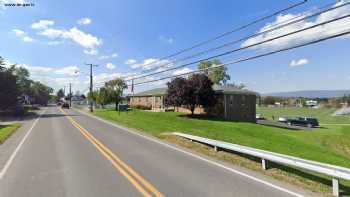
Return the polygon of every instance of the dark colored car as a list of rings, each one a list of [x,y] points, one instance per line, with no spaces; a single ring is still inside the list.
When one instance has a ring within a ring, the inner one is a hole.
[[[316,118],[304,117],[298,117],[294,119],[289,119],[287,120],[287,124],[292,125],[308,127],[308,128],[317,127],[319,126],[319,123],[317,119]]]
[[[69,104],[67,103],[63,103],[61,107],[64,108],[70,109],[69,108]]]

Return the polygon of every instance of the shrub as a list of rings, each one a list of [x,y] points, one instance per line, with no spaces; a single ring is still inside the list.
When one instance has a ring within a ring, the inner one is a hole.
[[[140,105],[134,105],[133,107],[137,109],[144,110],[151,110],[152,108],[148,106]]]

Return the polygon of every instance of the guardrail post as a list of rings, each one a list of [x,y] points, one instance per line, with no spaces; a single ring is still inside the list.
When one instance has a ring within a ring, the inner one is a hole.
[[[262,164],[262,168],[263,170],[267,170],[267,160],[266,160],[262,158],[261,160]]]
[[[218,152],[218,147],[216,146],[214,146],[214,151],[217,152]]]
[[[333,191],[333,195],[338,197],[339,195],[339,179],[335,178],[333,178],[332,181]]]

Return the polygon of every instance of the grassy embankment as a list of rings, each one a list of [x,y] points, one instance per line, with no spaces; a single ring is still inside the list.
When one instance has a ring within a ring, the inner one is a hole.
[[[243,145],[266,150],[332,164],[350,168],[350,126],[346,125],[327,125],[317,129],[309,130],[290,130],[265,126],[249,123],[241,123],[226,121],[201,118],[190,118],[183,114],[174,112],[158,113],[141,111],[125,112],[118,114],[118,112],[111,110],[98,110],[93,113],[100,117],[117,122],[122,125],[136,129],[191,149],[206,155],[257,171],[280,180],[283,180],[293,184],[327,196],[332,196],[331,192],[332,190],[331,177],[315,173],[279,165],[275,164],[270,164],[272,168],[266,171],[261,171],[261,167],[258,160],[250,157],[243,157],[221,151],[215,153],[212,148],[175,137],[161,135],[162,133],[177,131]],[[319,118],[321,124],[350,124],[350,117],[335,117],[330,115],[336,110],[332,109],[303,109],[259,108],[257,113],[262,113],[265,117],[270,116],[313,116]],[[350,181],[342,181],[340,187],[344,196],[350,195]]]
[[[337,126],[333,125],[326,128],[315,129],[311,131],[307,130],[296,131],[271,127],[249,123],[243,123],[215,120],[190,118],[181,113],[172,112],[160,113],[148,112],[142,111],[124,112],[120,114],[112,110],[97,110],[94,115],[107,119],[115,121],[125,126],[137,129],[158,137],[162,137],[161,133],[168,132],[181,132],[225,141],[233,143],[294,156],[303,158],[342,166],[350,168],[350,126],[344,125]]]
[[[5,125],[0,125],[0,145],[10,136],[20,127],[20,124],[16,123],[17,124]]]

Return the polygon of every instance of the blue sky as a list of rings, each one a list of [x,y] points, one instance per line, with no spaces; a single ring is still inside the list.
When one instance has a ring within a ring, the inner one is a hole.
[[[190,0],[155,0],[151,1],[141,0],[82,1],[78,0],[73,1],[63,0],[58,1],[48,0],[0,0],[0,56],[5,58],[11,63],[16,63],[29,69],[33,79],[38,80],[56,89],[61,88],[71,82],[74,90],[86,91],[88,86],[88,68],[84,62],[100,65],[94,71],[97,85],[109,79],[141,72],[150,68],[143,64],[157,59],[244,24],[248,22],[299,1],[295,0],[236,1]],[[233,82],[246,84],[249,89],[263,93],[282,91],[321,89],[349,89],[350,75],[349,62],[350,36],[328,41],[311,46],[239,64],[227,66]],[[307,41],[335,33],[333,29],[340,30],[350,29],[350,20],[346,20],[290,38],[221,58],[222,63],[228,61],[257,54],[292,45],[302,41]],[[260,31],[269,24],[280,22],[304,12],[331,3],[336,4],[336,0],[313,0],[308,3],[269,20],[189,52],[184,56]],[[350,12],[349,5],[342,9],[286,29],[281,29],[277,35],[345,14]],[[274,35],[266,35],[217,52],[224,51],[253,43]],[[165,81],[135,87],[135,91],[140,91],[164,85]],[[4,3],[34,3],[29,7],[3,7]],[[179,73],[196,69],[195,65],[175,72]],[[169,63],[170,59],[157,64]],[[174,74],[169,72],[162,76]]]

